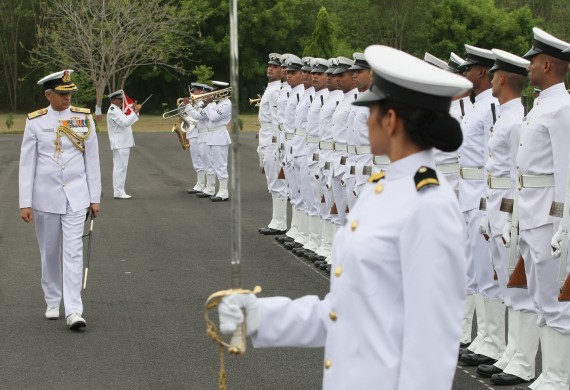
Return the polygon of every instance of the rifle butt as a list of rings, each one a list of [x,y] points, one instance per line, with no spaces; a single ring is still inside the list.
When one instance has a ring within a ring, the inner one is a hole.
[[[507,286],[509,288],[527,288],[527,282],[525,268],[524,264],[524,260],[522,256],[520,256],[515,267],[513,272],[510,277]]]

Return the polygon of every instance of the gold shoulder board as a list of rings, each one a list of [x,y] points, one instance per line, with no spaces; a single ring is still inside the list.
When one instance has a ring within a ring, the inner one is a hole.
[[[44,108],[27,114],[27,118],[30,120],[44,115],[47,114],[48,110]]]
[[[91,113],[90,109],[86,108],[83,108],[71,106],[70,109],[72,112],[81,113],[89,114]]]
[[[371,183],[375,183],[385,178],[385,173],[386,172],[382,171],[375,174],[373,174],[369,177],[368,182]]]
[[[414,176],[415,185],[417,191],[419,191],[426,186],[433,185],[439,186],[439,182],[436,171],[433,169],[428,167],[422,166],[418,170]]]

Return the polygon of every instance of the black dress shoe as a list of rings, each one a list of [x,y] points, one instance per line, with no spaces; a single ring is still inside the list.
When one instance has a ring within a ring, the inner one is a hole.
[[[263,228],[258,229],[259,233],[263,235],[281,235],[285,233],[285,231],[283,230],[279,230],[267,227]]]
[[[332,266],[331,264],[327,264],[325,271],[329,276],[331,274],[331,270]]]
[[[281,236],[277,236],[276,240],[281,243],[290,242],[291,242],[295,240],[291,237],[285,234]]]
[[[320,265],[324,263],[325,265],[326,263],[326,261],[322,260],[318,260],[313,263],[313,264],[316,268],[320,268]]]
[[[285,249],[290,250],[294,249],[295,248],[302,247],[302,244],[299,243],[295,241],[291,241],[289,242],[285,242],[283,245]]]
[[[298,256],[301,256],[302,258],[302,253],[306,250],[302,247],[297,247],[292,249],[292,253],[293,253]]]
[[[196,194],[200,192],[202,192],[197,190],[192,189],[188,189],[187,192],[190,194]]]
[[[479,354],[472,353],[470,354],[464,354],[459,357],[459,361],[465,365],[470,366],[478,366],[482,364],[493,364],[498,360]]]
[[[467,342],[469,343],[460,343],[460,348],[468,348],[471,343],[472,342]]]
[[[321,255],[316,254],[318,255],[314,256],[314,261],[325,261],[326,259],[326,257]]]
[[[477,368],[476,372],[479,376],[487,378],[489,378],[494,374],[499,374],[503,372],[503,370],[493,365],[484,364],[480,364]]]
[[[301,255],[302,256],[306,259],[309,260],[309,256],[315,255],[315,252],[311,250],[305,248]]]
[[[529,387],[517,387],[519,386],[515,387],[514,386],[513,390],[533,390]]]
[[[216,196],[211,196],[210,199],[212,202],[224,202],[229,200],[229,196],[228,198],[224,198]]]
[[[459,356],[461,356],[465,354],[473,354],[473,351],[470,350],[466,348],[460,348],[459,351]]]
[[[325,271],[327,267],[329,264],[325,262],[327,261],[323,261],[323,263],[319,265],[319,268],[324,271]]]
[[[503,385],[503,386],[520,384],[523,383],[527,382],[527,381],[517,376],[511,374],[503,373],[498,373],[491,376],[491,383],[495,384],[496,385]]]
[[[195,194],[197,197],[202,198],[209,198],[214,195],[211,194],[208,194],[203,192],[199,192]]]

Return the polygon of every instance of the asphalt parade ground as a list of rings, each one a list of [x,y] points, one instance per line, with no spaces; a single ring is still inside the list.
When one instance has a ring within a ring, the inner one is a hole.
[[[38,248],[33,225],[24,223],[18,215],[18,162],[22,135],[0,135],[0,389],[218,389],[219,348],[205,335],[204,304],[207,297],[213,292],[231,287],[230,248],[231,223],[230,202],[215,203],[186,193],[186,189],[194,185],[196,179],[188,152],[182,150],[175,135],[168,133],[135,133],[136,147],[131,150],[126,189],[132,200],[113,199],[112,178],[112,159],[107,134],[101,133],[99,138],[103,193],[100,216],[94,223],[91,260],[87,288],[83,293],[85,328],[78,332],[68,330],[62,315],[60,320],[50,321],[44,319],[45,304],[40,284],[41,270]],[[328,290],[328,276],[284,249],[270,237],[258,235],[257,229],[267,224],[271,216],[271,198],[266,189],[265,178],[260,172],[254,133],[244,133],[240,135],[242,269],[243,288],[263,287],[262,296],[287,296],[293,298],[309,295],[324,297]],[[291,390],[320,389],[323,366],[322,349],[283,348],[254,350],[251,346],[243,357],[226,356],[227,386],[229,390],[262,389]],[[490,389],[490,381],[476,377],[474,368],[457,367],[454,390]],[[438,359],[427,351],[419,359]]]

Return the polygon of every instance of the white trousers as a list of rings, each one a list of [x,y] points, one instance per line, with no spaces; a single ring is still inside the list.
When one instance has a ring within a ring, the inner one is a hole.
[[[211,163],[210,150],[210,148],[205,141],[201,142],[198,142],[198,154],[199,154],[202,161],[203,170],[205,170],[207,174],[214,174],[215,172]]]
[[[332,190],[334,201],[336,205],[337,209],[337,214],[332,215],[332,221],[335,225],[340,226],[344,224],[346,217],[346,208],[347,204],[345,183],[342,180],[342,175],[337,176],[332,176]]]
[[[54,214],[34,210],[35,229],[41,257],[42,271],[41,284],[44,292],[45,302],[48,307],[59,307],[63,296],[66,317],[74,312],[81,315],[83,311],[81,296],[83,265],[83,243],[82,238],[86,212],[86,208],[73,212],[68,202],[66,214]]]
[[[190,147],[189,150],[193,167],[196,172],[205,171],[206,168],[203,161],[201,153],[200,146],[198,142],[198,137],[194,137],[188,139]]]
[[[309,171],[308,176],[308,186],[310,194],[310,200],[307,202],[306,200],[308,214],[312,216],[321,216],[321,200],[323,195],[320,180],[321,172],[317,162],[307,167]]]
[[[228,169],[227,169],[229,145],[209,145],[210,153],[210,164],[214,171],[208,172],[208,174],[216,173],[218,180],[228,180]]]
[[[130,151],[130,148],[123,148],[119,149],[113,149],[113,180],[114,196],[118,196],[126,194],[124,189],[125,185],[126,178]]]
[[[472,294],[481,293],[485,299],[494,299],[500,297],[500,291],[498,282],[493,279],[493,270],[491,261],[489,245],[479,231],[480,221],[485,212],[475,209],[463,212],[466,224],[467,238],[466,258],[467,260],[467,293]]]
[[[546,325],[564,334],[570,334],[570,302],[558,302],[559,289],[558,276],[560,260],[552,258],[550,244],[553,233],[553,224],[548,224],[540,227],[521,231],[519,242],[520,251],[525,263],[525,269],[529,294],[537,310],[539,326]]]
[[[269,145],[263,146],[260,149],[260,153],[267,182],[268,191],[271,193],[272,197],[283,198],[287,198],[287,188],[285,180],[281,179],[278,179],[278,174],[280,170],[281,166],[276,148],[277,148],[277,144],[273,144]]]

